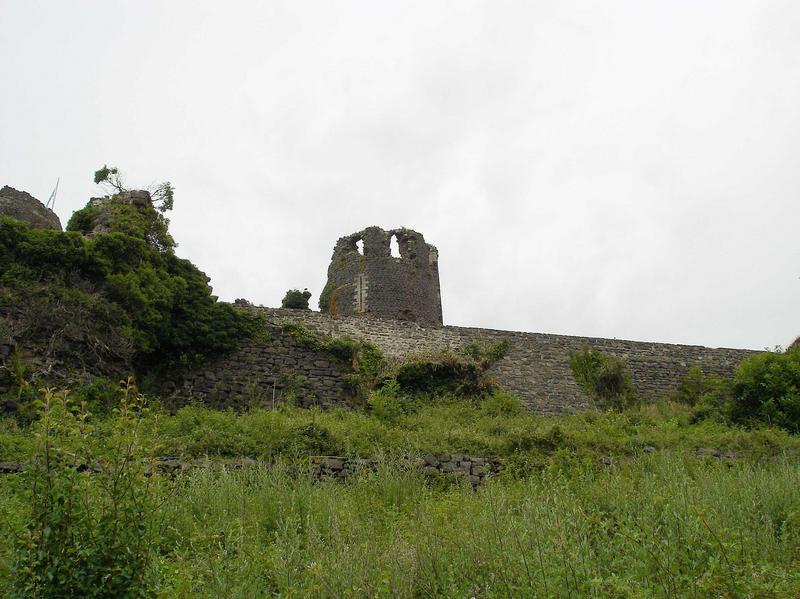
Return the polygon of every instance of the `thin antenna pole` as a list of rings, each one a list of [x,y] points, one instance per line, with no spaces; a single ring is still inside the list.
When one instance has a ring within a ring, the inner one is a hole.
[[[55,200],[60,180],[60,177],[58,177],[56,185],[51,194],[46,204],[46,207],[52,210],[54,209]]]

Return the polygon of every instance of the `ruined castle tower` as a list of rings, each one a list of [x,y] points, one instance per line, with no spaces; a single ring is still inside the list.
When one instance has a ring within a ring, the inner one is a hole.
[[[329,266],[327,283],[320,297],[320,310],[335,315],[371,314],[379,317],[410,321],[431,325],[442,325],[442,314],[438,268],[438,254],[435,247],[425,242],[423,235],[413,230],[402,228],[387,231],[373,226],[338,240]],[[393,257],[390,250],[392,238],[396,239],[400,257]]]

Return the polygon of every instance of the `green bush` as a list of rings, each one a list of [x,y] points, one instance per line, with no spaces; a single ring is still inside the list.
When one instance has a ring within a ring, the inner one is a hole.
[[[409,413],[410,403],[409,398],[403,398],[397,381],[392,380],[370,394],[368,401],[368,405],[371,415],[382,421],[390,422],[394,422],[405,413]]]
[[[478,397],[494,389],[493,382],[486,372],[495,363],[504,356],[509,347],[506,340],[493,344],[478,341],[469,343],[457,351],[445,350],[411,357],[394,366],[392,375],[403,392],[411,394],[470,396]]]
[[[755,355],[743,361],[736,369],[732,384],[732,399],[727,406],[727,414],[734,423],[745,423],[757,421],[780,427],[795,433],[800,432],[800,348],[795,347],[783,353],[767,352]]]
[[[91,368],[94,373],[127,371],[132,364],[140,372],[157,367],[164,370],[214,354],[231,350],[244,338],[252,337],[261,327],[261,318],[217,301],[208,284],[208,277],[190,262],[175,255],[166,219],[150,205],[141,206],[118,202],[112,198],[99,205],[90,205],[75,214],[65,232],[32,229],[24,223],[8,218],[0,219],[0,306],[12,308],[23,332],[22,344],[40,348],[50,339],[62,344],[51,351],[61,354],[47,357],[62,361],[81,353],[95,361]],[[93,231],[100,221],[105,227],[88,238],[81,234]],[[75,344],[92,343],[82,352],[76,351]]]
[[[576,380],[581,387],[594,402],[602,409],[620,410],[634,405],[637,401],[630,373],[624,361],[619,358],[594,350],[586,350],[573,353],[570,358],[570,365]]]
[[[46,391],[40,404],[40,414],[35,430],[36,450],[27,472],[29,495],[28,521],[16,551],[13,597],[137,597],[153,594],[153,565],[158,507],[158,477],[147,465],[150,447],[143,425],[146,410],[142,396],[135,393],[130,384],[116,409],[110,432],[102,437],[96,435],[84,411],[76,407],[68,394]]]
[[[435,395],[451,393],[458,396],[477,395],[488,390],[489,386],[483,375],[483,369],[474,361],[451,351],[443,351],[436,354],[412,358],[397,366],[394,377],[403,392],[411,394],[431,394]]]
[[[335,309],[332,311],[332,303],[333,287],[330,282],[327,282],[320,295],[318,303],[320,311],[326,313],[335,313]]]
[[[490,416],[515,416],[523,414],[525,410],[519,399],[507,392],[497,389],[482,399],[480,405],[482,412]]]
[[[671,395],[670,399],[687,406],[696,406],[705,397],[704,402],[707,406],[712,397],[718,398],[727,394],[728,379],[715,375],[705,375],[699,366],[693,365],[682,377],[675,392]]]
[[[95,377],[86,384],[75,388],[71,393],[73,401],[91,414],[98,415],[108,415],[125,400],[126,393],[128,393],[127,386],[116,380],[104,377]]]
[[[291,289],[286,292],[281,304],[281,307],[287,309],[296,309],[309,310],[309,300],[312,295],[306,288],[302,292],[296,289]]]

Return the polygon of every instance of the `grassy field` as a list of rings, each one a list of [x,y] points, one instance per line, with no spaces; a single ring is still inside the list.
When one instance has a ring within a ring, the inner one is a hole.
[[[354,411],[252,410],[242,415],[189,406],[172,415],[149,415],[142,423],[156,455],[257,458],[258,466],[236,471],[219,466],[189,471],[176,477],[152,476],[147,479],[157,507],[149,514],[148,580],[155,595],[174,597],[800,597],[800,438],[772,428],[744,429],[709,420],[692,424],[689,410],[664,402],[620,413],[589,413],[553,418],[532,416],[493,398],[482,402],[423,401],[408,413],[385,418]],[[0,594],[11,593],[18,543],[30,513],[30,483],[24,474],[0,477]],[[428,452],[498,456],[507,468],[475,492],[462,478],[424,475],[408,458]],[[381,456],[381,466],[345,482],[315,481],[305,466],[309,455]],[[0,460],[27,460],[37,445],[30,429],[7,420],[0,423]],[[113,418],[97,418],[91,438],[99,441],[114,434]],[[734,453],[733,459],[721,460],[697,455],[700,447]],[[83,473],[81,487],[91,497],[98,477]]]

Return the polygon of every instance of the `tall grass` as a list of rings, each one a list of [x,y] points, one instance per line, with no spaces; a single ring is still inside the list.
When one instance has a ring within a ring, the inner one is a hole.
[[[171,526],[164,534],[161,566],[165,596],[204,597],[614,597],[796,597],[800,593],[800,465],[783,460],[761,465],[746,462],[730,465],[666,455],[637,458],[618,469],[597,469],[577,463],[552,467],[524,480],[498,479],[473,493],[467,486],[434,491],[416,471],[388,467],[347,484],[313,482],[307,478],[290,476],[281,468],[244,471],[206,470],[187,475],[169,508]]]
[[[530,413],[508,414],[490,412],[482,403],[440,400],[420,405],[415,411],[387,421],[366,413],[340,409],[324,411],[287,408],[276,411],[255,409],[241,415],[198,407],[183,408],[173,416],[161,419],[159,433],[160,451],[166,454],[193,455],[252,456],[269,460],[289,454],[325,454],[346,453],[362,455],[414,453],[464,453],[536,460],[561,448],[583,455],[636,455],[647,445],[662,449],[696,449],[700,447],[714,447],[721,450],[737,450],[759,455],[776,455],[787,449],[800,450],[800,438],[780,430],[768,428],[745,429],[710,420],[690,424],[690,411],[682,405],[664,403],[648,405],[621,413],[588,412],[560,417],[542,417]]]
[[[550,419],[478,402],[438,399],[386,420],[367,413],[341,410],[255,409],[242,415],[192,407],[142,423],[155,438],[155,453],[186,456],[249,456],[261,458],[258,466],[236,471],[217,466],[183,473],[159,486],[159,525],[148,564],[159,595],[166,597],[688,597],[800,597],[800,438],[772,428],[744,429],[709,420],[691,424],[688,409],[668,403],[651,404],[620,413],[588,413]],[[0,597],[9,593],[15,543],[29,518],[30,492],[16,474],[0,477]],[[464,479],[428,477],[404,457],[429,452],[500,456],[508,468],[474,492]],[[364,473],[344,483],[315,481],[306,467],[309,454],[346,453],[385,457],[376,471]],[[31,431],[0,420],[0,460],[25,459],[31,448]],[[739,458],[726,462],[697,456],[698,446],[739,452]],[[98,440],[113,432],[112,421],[94,419]]]

